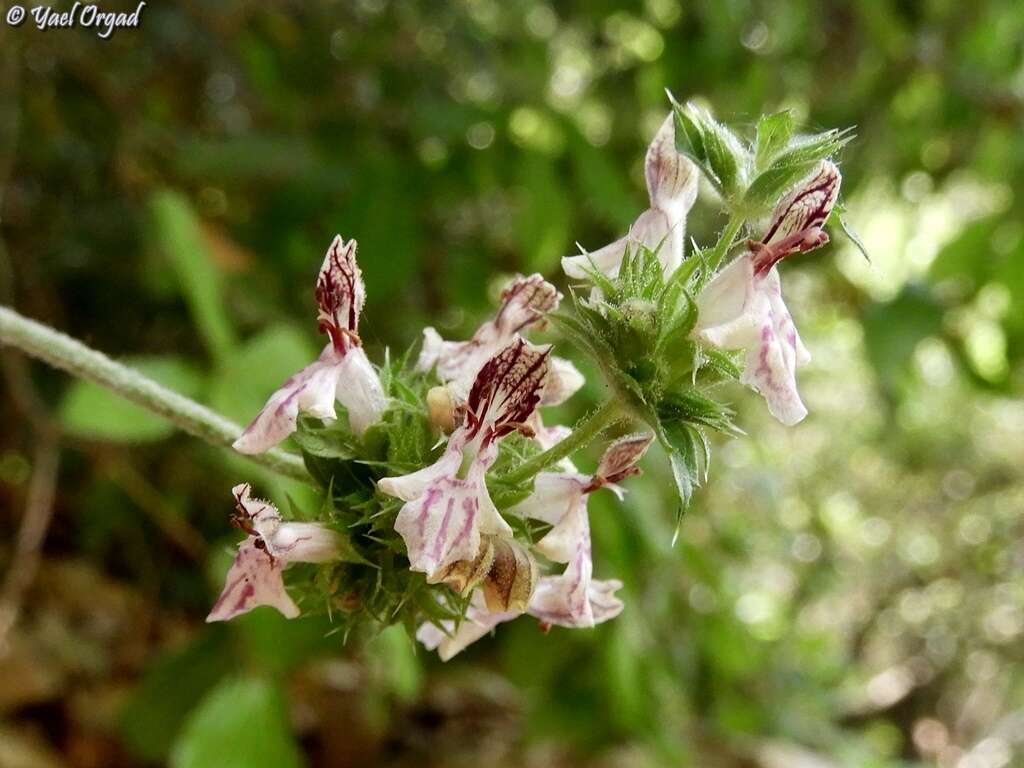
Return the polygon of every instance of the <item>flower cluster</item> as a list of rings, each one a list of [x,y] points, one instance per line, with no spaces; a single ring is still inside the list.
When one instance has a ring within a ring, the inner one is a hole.
[[[650,204],[624,236],[599,250],[562,259],[566,276],[593,284],[589,299],[572,296],[576,314],[557,311],[564,296],[540,274],[516,277],[505,287],[497,313],[465,341],[450,341],[428,326],[415,364],[374,366],[365,353],[357,330],[366,295],[353,241],[334,238],[315,284],[318,328],[330,338],[319,358],[282,384],[234,445],[242,453],[257,453],[293,436],[325,500],[318,522],[285,522],[273,504],[252,498],[249,485],[236,486],[233,523],[245,533],[209,621],[225,620],[264,604],[292,618],[301,611],[283,584],[285,568],[293,562],[317,565],[305,586],[342,612],[364,611],[378,622],[404,620],[422,643],[446,660],[502,623],[529,614],[543,627],[587,628],[616,617],[623,609],[620,580],[595,578],[587,507],[590,495],[604,488],[623,498],[622,481],[640,471],[638,463],[655,440],[666,450],[684,507],[710,459],[708,431],[731,431],[730,410],[708,396],[711,386],[734,378],[762,393],[772,414],[789,425],[807,414],[796,387],[796,371],[809,357],[782,298],[778,263],[826,244],[825,225],[837,200],[841,174],[828,157],[842,144],[830,134],[826,139],[791,139],[786,118],[758,128],[758,146],[750,149],[707,117],[678,107],[659,128],[646,154],[645,173]],[[686,223],[703,172],[737,221],[760,218],[756,203],[784,182],[760,238],[743,240],[742,250],[719,269],[741,227],[736,225],[711,251],[683,252]],[[573,428],[546,425],[539,409],[563,403],[586,383],[575,365],[524,338],[550,321],[604,372],[612,399]],[[579,472],[569,456],[607,428],[628,419],[646,422],[650,430],[611,439],[593,473]],[[288,577],[291,589],[302,591],[301,577]]]

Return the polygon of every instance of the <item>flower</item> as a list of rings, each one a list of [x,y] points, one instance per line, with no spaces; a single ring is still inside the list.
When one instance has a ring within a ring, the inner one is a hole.
[[[653,435],[639,434],[619,438],[607,448],[594,475],[589,477],[573,473],[542,473],[536,477],[534,493],[510,511],[517,514],[550,523],[552,528],[537,545],[537,550],[554,562],[568,563],[562,574],[540,578],[527,612],[545,623],[569,627],[590,627],[617,616],[624,606],[614,595],[622,582],[594,580],[587,501],[590,494],[601,488],[608,488],[621,497],[617,483],[640,471],[636,465],[651,444]]]
[[[266,451],[296,431],[298,413],[305,413],[325,421],[335,420],[335,399],[347,409],[350,427],[358,436],[378,421],[385,407],[386,399],[378,376],[362,348],[358,332],[358,321],[365,299],[365,287],[356,260],[357,242],[353,239],[345,243],[340,235],[335,237],[327,253],[316,283],[319,329],[331,338],[317,360],[291,377],[271,396],[262,410],[234,443],[235,449],[243,453],[252,454]]]
[[[236,504],[233,523],[249,535],[240,543],[238,553],[227,575],[224,588],[207,618],[207,622],[225,621],[262,605],[272,606],[289,619],[299,615],[298,608],[284,589],[282,573],[289,562],[325,563],[338,559],[341,549],[338,534],[318,523],[283,522],[276,508],[269,502],[252,498],[250,484],[239,484],[232,489]]]
[[[462,622],[443,621],[438,625],[427,623],[418,628],[417,639],[429,650],[437,650],[441,659],[447,661],[500,624],[528,614],[540,620],[543,625],[556,625],[572,628],[592,627],[617,616],[624,606],[614,593],[623,586],[619,580],[597,580],[592,578],[591,544],[586,505],[589,494],[601,488],[608,488],[621,497],[621,490],[616,484],[640,471],[636,465],[653,441],[653,435],[639,434],[619,438],[608,447],[594,475],[589,477],[575,473],[542,473],[537,476],[534,492],[527,499],[511,509],[509,513],[550,523],[552,527],[536,548],[551,560],[568,564],[562,574],[540,578],[526,605],[494,600],[488,589],[496,586],[485,580],[482,588],[474,591]],[[487,556],[482,554],[464,570],[475,569]],[[521,555],[512,555],[507,560],[521,561]],[[494,568],[489,565],[489,578],[493,579]],[[526,571],[526,565],[511,570]]]
[[[452,389],[457,399],[464,402],[479,371],[486,361],[519,337],[520,333],[542,321],[545,314],[557,308],[562,297],[555,287],[537,273],[526,277],[518,276],[503,290],[501,298],[502,304],[494,319],[481,325],[470,340],[462,342],[444,341],[433,327],[425,328],[423,345],[416,369],[424,372],[435,368],[439,378]],[[549,385],[564,393],[573,385],[572,372],[582,381],[582,377],[569,361],[559,361],[559,374],[571,377],[562,383]]]
[[[595,269],[610,277],[616,276],[627,248],[634,249],[641,246],[657,252],[666,274],[673,273],[682,261],[687,216],[695,201],[698,187],[698,171],[692,161],[676,151],[674,117],[670,114],[663,123],[648,148],[645,160],[645,174],[650,203],[650,207],[637,218],[627,235],[596,251],[562,258],[562,267],[567,276],[577,279],[586,279],[591,271]]]
[[[775,265],[790,254],[807,252],[828,242],[828,237],[822,228],[837,198],[841,180],[838,167],[824,160],[811,175],[797,186],[777,207],[762,242],[748,241],[746,251],[716,275],[697,298],[699,316],[692,335],[701,342],[720,349],[747,349],[746,364],[741,381],[763,394],[772,415],[787,426],[798,423],[808,414],[796,387],[796,368],[807,363],[811,357],[802,342],[782,297],[780,279]]]
[[[406,501],[399,513],[394,526],[405,542],[412,570],[426,573],[431,584],[443,580],[444,568],[457,561],[476,559],[483,533],[511,539],[512,531],[495,507],[487,490],[485,475],[498,456],[497,440],[514,431],[525,429],[527,421],[540,401],[548,368],[548,350],[540,350],[518,338],[484,363],[475,378],[467,398],[465,421],[449,438],[446,450],[434,464],[404,476],[385,478],[378,481],[379,491]]]

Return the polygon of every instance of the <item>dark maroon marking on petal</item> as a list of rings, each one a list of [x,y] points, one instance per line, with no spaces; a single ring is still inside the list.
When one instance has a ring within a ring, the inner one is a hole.
[[[235,612],[241,611],[255,595],[255,588],[247,576],[245,578],[246,583],[241,593],[232,610]]]
[[[821,193],[821,198],[814,207],[800,212],[801,218],[793,232],[822,226],[830,213],[836,198],[836,194],[841,178],[838,170],[834,164],[828,162],[823,164],[817,173],[792,191],[780,204],[773,215],[771,224],[762,242],[768,243],[787,217],[816,194]]]
[[[601,459],[596,473],[584,492],[589,492],[609,483],[617,483],[632,475],[640,474],[641,470],[636,466],[654,440],[654,434],[644,433],[625,436],[611,443],[605,451]]]
[[[329,335],[336,350],[343,353],[353,346],[359,346],[358,323],[363,298],[360,294],[361,278],[356,261],[357,244],[354,239],[344,243],[339,237],[333,241],[324,264],[316,281],[315,293],[319,311],[319,330]]]
[[[468,415],[469,437],[474,438],[486,423],[491,428],[486,440],[496,439],[515,430],[517,425],[525,422],[539,403],[544,381],[547,374],[547,360],[550,350],[538,351],[529,348],[523,339],[517,339],[485,363],[478,374],[471,389],[468,400],[469,411]]]
[[[544,314],[556,308],[560,302],[561,296],[555,287],[538,274],[534,274],[527,277],[518,277],[504,289],[501,297],[502,305],[494,321],[494,326],[504,334],[510,335],[518,332],[541,319]],[[512,327],[506,327],[506,317],[512,307],[521,307],[527,318]]]
[[[762,277],[783,258],[796,253],[804,253],[817,248],[828,242],[828,236],[822,229],[836,201],[841,177],[837,167],[830,162],[824,162],[816,174],[796,187],[777,207],[768,230],[760,242],[748,241],[747,245],[752,254],[755,268],[755,275]],[[776,242],[771,242],[785,223],[789,233]]]

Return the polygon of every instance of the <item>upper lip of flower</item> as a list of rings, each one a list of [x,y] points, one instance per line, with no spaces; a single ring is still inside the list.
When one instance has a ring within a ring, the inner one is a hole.
[[[763,277],[782,259],[791,254],[807,252],[826,244],[829,238],[823,227],[837,199],[841,178],[838,168],[831,161],[822,161],[813,173],[786,196],[777,206],[765,235],[761,241],[748,241],[747,246],[754,259],[755,273],[758,277]]]
[[[469,393],[467,418],[468,438],[475,438],[485,425],[489,425],[489,432],[483,436],[483,443],[488,443],[522,427],[539,403],[547,370],[547,363],[550,347],[540,350],[533,349],[522,338],[518,339],[488,360],[480,370]]]
[[[359,318],[365,299],[365,289],[360,271],[356,262],[357,242],[353,239],[346,242],[337,234],[328,250],[316,281],[315,292],[318,309],[318,324],[320,331],[329,335],[336,350],[343,355],[352,346],[359,346],[358,326]]]

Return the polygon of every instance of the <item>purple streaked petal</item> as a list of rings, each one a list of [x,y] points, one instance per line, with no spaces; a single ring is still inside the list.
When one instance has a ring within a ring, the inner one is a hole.
[[[814,228],[821,228],[827,219],[837,199],[841,182],[841,175],[837,166],[828,160],[822,162],[779,203],[774,212],[763,242],[770,245],[799,232]]]
[[[480,514],[479,488],[473,483],[451,477],[444,477],[434,483],[418,498],[405,504],[398,514],[394,527],[405,542],[411,570],[432,574],[455,561],[475,558],[480,546],[479,518]]]
[[[316,282],[316,298],[319,310],[318,319],[322,331],[329,334],[336,349],[342,353],[351,345],[351,335],[357,334],[359,318],[366,298],[365,285],[356,260],[357,244],[354,239],[346,242],[337,234],[327,252]]]
[[[264,407],[233,444],[235,450],[247,454],[261,453],[276,445],[296,431],[298,413],[303,412],[324,420],[332,420],[336,417],[334,403],[338,379],[338,366],[341,361],[337,356],[332,346],[328,345],[318,360],[301,370],[286,381],[268,400]]]
[[[457,431],[450,439],[445,453],[433,464],[409,474],[381,479],[377,484],[379,490],[388,495],[407,501],[416,500],[433,484],[445,477],[454,477],[461,466],[463,458],[462,451],[464,444],[464,437]]]
[[[772,269],[762,277],[755,274],[752,254],[747,253],[737,259],[716,276],[698,298],[699,318],[693,334],[702,343],[725,349],[746,349],[746,365],[740,381],[755,389],[765,397],[771,413],[784,424],[793,425],[803,419],[807,412],[797,390],[796,368],[808,362],[810,356],[803,344],[782,298],[778,270]]]
[[[206,622],[226,621],[262,605],[273,607],[287,618],[296,618],[300,611],[284,589],[282,574],[284,563],[273,557],[264,549],[258,546],[254,537],[249,537],[240,546],[235,559],[226,577],[224,589],[207,617]]]

